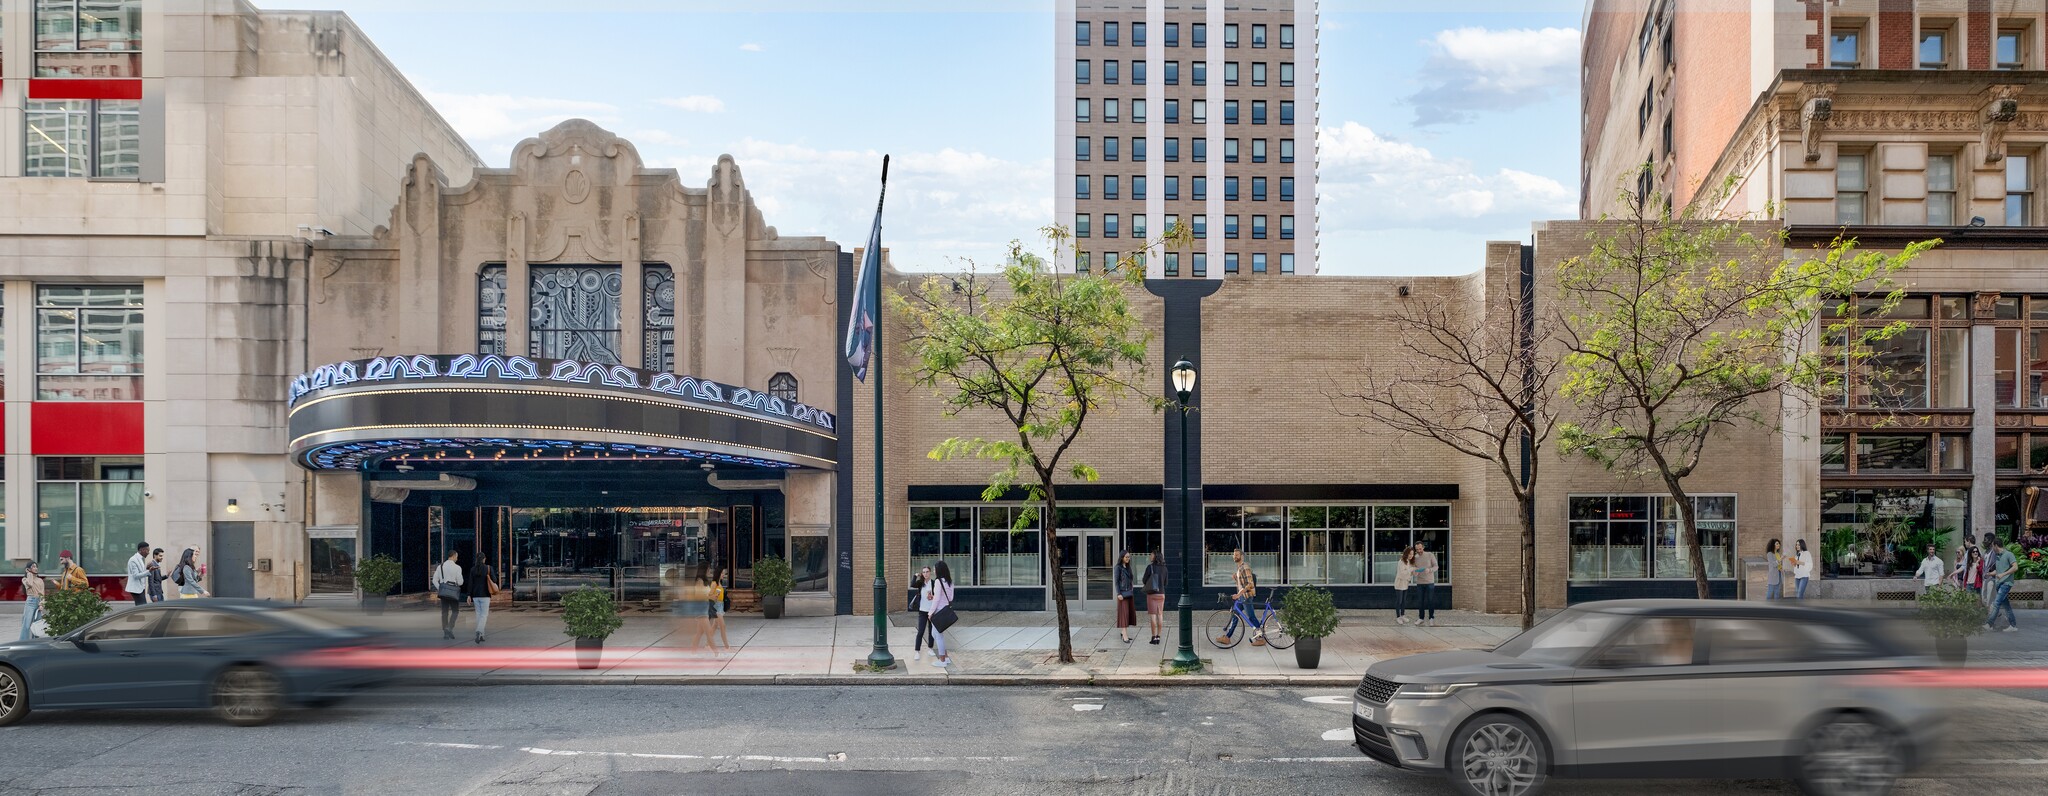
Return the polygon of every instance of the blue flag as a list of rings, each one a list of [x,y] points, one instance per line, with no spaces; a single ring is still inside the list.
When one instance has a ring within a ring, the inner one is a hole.
[[[874,356],[875,330],[878,314],[877,300],[881,252],[881,211],[878,207],[873,227],[857,277],[854,296],[850,305],[844,353],[856,379],[864,381]]]

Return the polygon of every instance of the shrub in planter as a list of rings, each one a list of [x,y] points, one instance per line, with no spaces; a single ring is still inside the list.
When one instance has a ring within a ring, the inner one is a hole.
[[[784,607],[784,599],[793,587],[793,572],[789,562],[780,558],[771,556],[755,560],[753,572],[755,591],[760,598],[764,616],[771,619],[780,618]]]
[[[1284,630],[1296,639],[1295,652],[1298,667],[1305,669],[1316,669],[1320,663],[1321,639],[1332,634],[1337,626],[1338,619],[1331,592],[1317,586],[1300,586],[1289,590],[1283,599],[1283,605],[1279,617]]]
[[[1987,608],[1977,595],[1966,590],[1942,583],[1929,588],[1916,599],[1917,617],[1927,631],[1935,640],[1938,654],[1946,663],[1959,664],[1967,657],[1967,638],[1980,632],[1988,616]]]
[[[94,590],[82,589],[50,589],[42,601],[41,607],[49,636],[54,639],[68,634],[106,614],[111,608]]]
[[[388,555],[378,554],[360,562],[355,573],[356,582],[362,596],[364,607],[372,612],[381,613],[386,595],[399,583],[401,572],[399,563]]]
[[[586,586],[565,595],[562,599],[565,633],[575,639],[579,669],[595,668],[600,658],[603,641],[623,626],[623,620],[619,617],[617,607],[609,592]]]

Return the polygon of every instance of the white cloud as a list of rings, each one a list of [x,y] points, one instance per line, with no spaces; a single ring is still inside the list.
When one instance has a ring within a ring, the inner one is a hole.
[[[1425,147],[1384,137],[1357,122],[1345,122],[1342,126],[1318,128],[1321,164],[1319,187],[1324,231],[1412,228],[1466,231],[1498,228],[1504,223],[1526,224],[1531,221],[1570,216],[1576,211],[1577,193],[1554,179],[1512,169],[1483,173],[1464,160],[1440,158]]]
[[[555,98],[493,94],[452,94],[423,90],[424,95],[457,132],[490,164],[500,165],[509,159],[511,150],[519,141],[537,134],[566,119],[587,118],[602,124],[615,119],[618,108],[608,103]]]
[[[1426,64],[1423,88],[1405,99],[1416,111],[1417,125],[1470,123],[1480,112],[1510,110],[1546,101],[1560,91],[1577,84],[1581,33],[1572,28],[1512,29],[1498,30],[1474,27],[1441,30],[1429,43],[1435,51]]]
[[[680,97],[655,99],[656,103],[686,111],[704,113],[720,113],[726,108],[722,100],[714,96],[706,95],[691,95]]]
[[[739,50],[750,52],[760,52],[764,50],[761,44],[750,42],[739,45]]]
[[[1005,255],[1011,238],[1032,239],[1038,229],[1053,220],[1052,160],[1018,161],[950,148],[932,152],[896,152],[892,157],[883,238],[894,266],[901,270],[942,270],[965,266],[954,258],[970,257],[987,264]],[[748,138],[730,149],[766,222],[786,235],[822,235],[850,250],[865,243],[879,187],[882,152],[837,150]],[[649,165],[678,168],[686,185],[702,186],[719,154],[635,141]]]

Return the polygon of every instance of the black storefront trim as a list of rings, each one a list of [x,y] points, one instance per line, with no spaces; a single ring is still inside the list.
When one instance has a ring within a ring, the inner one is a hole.
[[[1617,580],[1583,584],[1567,584],[1566,604],[1625,599],[1693,599],[1699,597],[1695,581],[1688,579],[1645,579],[1641,580]],[[1734,599],[1736,595],[1736,581],[1732,579],[1709,579],[1710,596],[1715,599]]]
[[[853,494],[854,480],[852,423],[837,423],[836,461],[845,463],[834,472],[836,481],[834,515],[835,538],[834,583],[835,615],[853,614]],[[835,404],[838,418],[851,418],[854,392],[852,369],[843,356],[837,359]],[[836,292],[837,307],[852,307],[855,278],[853,255],[842,250],[837,257]],[[838,325],[838,351],[844,351],[846,329],[843,323]]]
[[[1234,503],[1403,500],[1448,501],[1459,499],[1458,484],[1207,484],[1202,487],[1203,503]],[[1148,502],[1162,500],[1163,487],[1156,484],[1071,484],[1058,487],[1058,498],[1062,503],[1127,502]],[[906,489],[910,502],[980,502],[986,485],[911,485]],[[1022,501],[1026,493],[1022,487],[1012,487],[999,500]]]

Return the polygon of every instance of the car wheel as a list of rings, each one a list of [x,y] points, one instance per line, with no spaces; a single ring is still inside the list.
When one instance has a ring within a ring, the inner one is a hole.
[[[1524,720],[1505,714],[1489,714],[1468,723],[1455,734],[1447,750],[1446,771],[1457,790],[1467,796],[1536,796],[1544,786],[1550,761],[1548,750],[1537,731]]]
[[[29,713],[29,699],[25,681],[19,672],[6,666],[0,666],[0,727],[11,725],[19,721]]]
[[[1804,791],[1815,796],[1881,796],[1891,791],[1902,772],[1902,751],[1897,733],[1890,728],[1862,716],[1844,714],[1832,718],[1812,731],[1807,737],[1799,771],[1799,783]]]
[[[271,721],[280,712],[283,700],[283,685],[275,673],[265,668],[254,666],[239,666],[227,670],[216,678],[212,690],[212,702],[216,715],[227,722],[240,726],[257,726]]]

